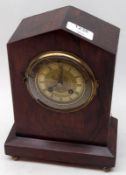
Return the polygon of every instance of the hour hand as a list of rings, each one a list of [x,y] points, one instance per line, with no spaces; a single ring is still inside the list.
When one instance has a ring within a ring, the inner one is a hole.
[[[57,85],[57,83],[53,85],[48,87],[48,91],[51,92],[52,92]]]

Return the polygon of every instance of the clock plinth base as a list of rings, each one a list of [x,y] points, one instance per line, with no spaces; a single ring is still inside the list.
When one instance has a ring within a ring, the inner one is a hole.
[[[111,117],[110,125],[109,129],[108,138],[108,145],[106,146],[95,145],[80,143],[63,142],[51,140],[45,140],[33,138],[24,137],[16,136],[15,131],[15,127],[13,126],[11,131],[5,143],[5,153],[14,157],[18,157],[31,159],[38,160],[48,161],[52,162],[65,163],[78,166],[92,167],[101,168],[110,168],[114,166],[115,165],[116,153],[117,128],[117,119]]]

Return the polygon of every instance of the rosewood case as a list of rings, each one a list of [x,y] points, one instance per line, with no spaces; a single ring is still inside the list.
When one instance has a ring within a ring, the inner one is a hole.
[[[10,73],[12,92],[15,122],[5,144],[5,152],[7,155],[37,159],[48,161],[65,163],[83,166],[89,166],[101,168],[106,167],[110,168],[115,165],[116,153],[117,123],[117,119],[110,116],[112,93],[114,73],[119,34],[119,28],[114,26],[72,6],[68,6],[38,15],[23,19],[13,35],[7,44]],[[96,96],[87,107],[73,113],[63,113],[52,111],[41,106],[31,97],[26,87],[24,78],[25,72],[29,64],[35,56],[43,52],[50,51],[56,51],[54,50],[70,52],[83,59],[93,71],[99,85]],[[94,33],[93,39],[91,40],[81,35],[66,28],[67,22],[71,22],[88,30]]]

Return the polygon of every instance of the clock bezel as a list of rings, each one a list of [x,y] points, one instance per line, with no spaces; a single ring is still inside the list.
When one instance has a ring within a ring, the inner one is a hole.
[[[85,108],[92,100],[96,94],[98,86],[98,84],[94,74],[90,67],[89,67],[85,61],[84,61],[79,57],[69,52],[63,51],[46,51],[48,52],[43,52],[35,57],[30,63],[27,68],[25,74],[26,85],[29,92],[33,99],[42,106],[48,109],[50,109],[54,111],[61,112],[72,112],[80,110],[81,108]],[[31,72],[32,72],[34,67],[38,64],[40,64],[41,61],[51,59],[49,58],[60,57],[58,56],[62,57],[68,61],[66,62],[72,63],[77,66],[81,68],[81,69],[80,73],[83,69],[83,73],[87,74],[86,76],[90,78],[91,80],[91,87],[92,87],[90,96],[89,97],[86,101],[86,102],[77,107],[72,108],[68,109],[60,109],[49,106],[43,102],[39,99],[35,97],[35,93],[34,95],[32,91],[31,93],[31,87],[29,85],[28,81],[31,76]]]

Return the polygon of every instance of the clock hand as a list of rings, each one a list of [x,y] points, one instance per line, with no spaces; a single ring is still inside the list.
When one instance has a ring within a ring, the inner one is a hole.
[[[57,83],[56,83],[53,85],[49,87],[48,88],[48,89],[51,93],[58,84],[64,85],[63,84],[63,65],[61,63],[59,76]]]
[[[52,92],[57,85],[59,83],[57,83],[53,85],[48,87],[48,91]]]
[[[61,68],[59,78],[58,83],[59,83],[63,85],[63,65],[61,65]]]

